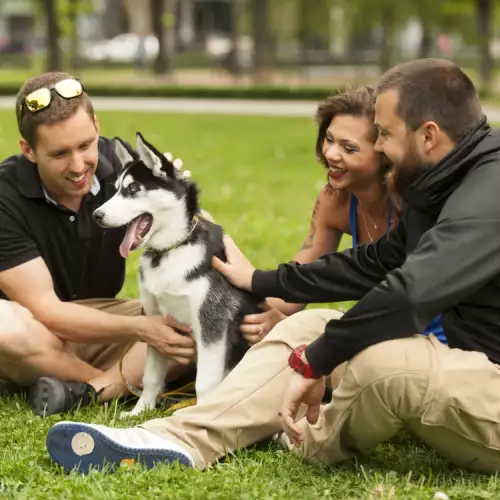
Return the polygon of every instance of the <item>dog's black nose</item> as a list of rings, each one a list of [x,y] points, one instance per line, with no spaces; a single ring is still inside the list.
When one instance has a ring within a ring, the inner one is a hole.
[[[93,213],[93,216],[95,220],[98,224],[101,224],[104,217],[104,213],[103,212],[99,210],[95,210]]]

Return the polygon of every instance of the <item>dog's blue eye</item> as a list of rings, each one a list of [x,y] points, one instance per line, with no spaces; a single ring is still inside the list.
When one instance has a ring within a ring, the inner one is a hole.
[[[136,183],[131,183],[128,187],[130,194],[134,194],[138,192],[140,189],[138,184]]]

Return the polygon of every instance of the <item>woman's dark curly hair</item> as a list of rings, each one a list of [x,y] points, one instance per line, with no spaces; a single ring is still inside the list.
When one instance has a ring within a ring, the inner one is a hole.
[[[318,133],[316,143],[316,155],[320,163],[328,169],[328,165],[323,153],[323,146],[327,130],[329,127],[333,118],[338,115],[347,115],[367,118],[374,123],[375,109],[375,91],[373,87],[369,86],[363,86],[361,87],[347,90],[341,93],[332,94],[319,104],[316,113],[316,121],[318,125]],[[389,163],[383,156],[381,167],[381,177],[385,176],[389,169]],[[379,132],[373,123],[370,132],[370,140],[375,144]]]

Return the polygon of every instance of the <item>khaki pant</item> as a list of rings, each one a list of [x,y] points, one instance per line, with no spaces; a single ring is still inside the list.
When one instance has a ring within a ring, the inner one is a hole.
[[[348,363],[330,404],[323,406],[317,425],[309,425],[303,418],[299,424],[304,428],[306,439],[302,446],[293,451],[329,465],[367,451],[406,427],[455,464],[477,471],[490,473],[500,469],[500,369],[482,354],[449,348],[433,337],[417,335],[408,338],[380,343],[361,352]],[[281,430],[278,416],[282,395],[291,373],[287,360],[292,348],[312,341],[322,333],[327,322],[340,316],[337,311],[313,309],[297,313],[279,324],[263,341],[253,347],[219,387],[201,404],[177,411],[171,417],[147,421],[142,427],[183,446],[190,452],[200,469],[235,450],[258,442]]]
[[[131,346],[129,342],[108,344],[93,344],[70,342],[65,343],[69,349],[73,352],[81,359],[99,370],[106,371],[116,364]],[[141,315],[143,310],[140,300],[136,299],[87,299],[85,300],[75,301],[74,303],[102,311],[107,313],[128,316],[136,316]]]
[[[106,371],[116,364],[131,346],[130,342],[121,343],[105,344],[77,343],[78,342],[65,341],[64,343],[67,349],[76,354],[76,356],[99,370]],[[78,304],[114,314],[133,316],[142,314],[142,307],[139,300],[103,299],[89,299],[74,302]],[[36,321],[28,310],[22,308],[14,302],[0,300],[0,314],[3,318],[2,329],[16,331],[27,327],[22,321],[27,319],[32,321]],[[0,368],[0,378],[5,379],[9,378]]]

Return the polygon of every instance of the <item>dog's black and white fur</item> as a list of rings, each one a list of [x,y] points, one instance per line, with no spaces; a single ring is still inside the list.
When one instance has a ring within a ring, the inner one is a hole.
[[[135,151],[120,140],[115,138],[115,150],[123,169],[116,183],[116,194],[93,213],[95,218],[102,227],[129,226],[124,242],[124,256],[132,249],[145,247],[140,259],[139,292],[146,315],[170,315],[180,322],[191,326],[197,346],[197,363],[196,394],[199,401],[218,385],[243,356],[248,347],[241,335],[239,328],[243,315],[261,311],[258,306],[259,299],[248,293],[233,287],[222,275],[211,267],[212,255],[226,261],[222,230],[219,226],[200,217],[195,223],[199,210],[198,189],[195,183],[185,177],[171,156],[161,154],[137,132]],[[126,414],[137,415],[146,409],[155,408],[157,398],[163,389],[168,360],[155,349],[149,346],[143,380],[143,392],[134,409]],[[130,232],[136,235],[132,244]]]

